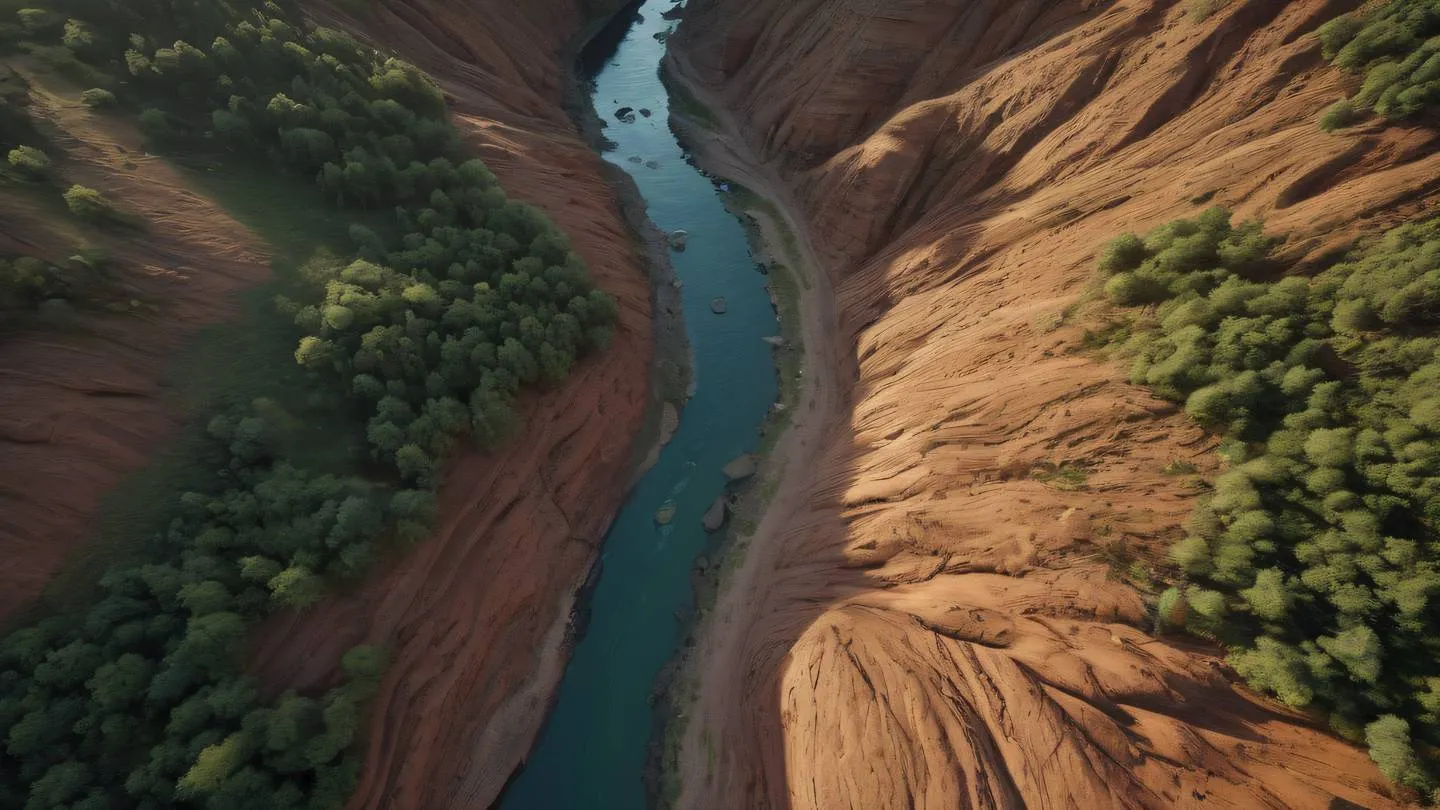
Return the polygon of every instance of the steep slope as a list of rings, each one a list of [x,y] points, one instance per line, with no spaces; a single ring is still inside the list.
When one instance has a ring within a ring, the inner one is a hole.
[[[766,519],[708,625],[698,655],[699,693],[684,740],[682,807],[1260,807],[1392,806],[1396,801],[1366,756],[1291,713],[1236,688],[1216,649],[1150,636],[1144,602],[1126,580],[1162,558],[1196,492],[1190,480],[1164,472],[1175,459],[1211,466],[1210,441],[1171,406],[1123,382],[1125,372],[1081,353],[1085,292],[1102,242],[1219,202],[1288,236],[1286,256],[1303,263],[1436,204],[1440,162],[1433,131],[1369,125],[1334,136],[1319,131],[1315,116],[1344,89],[1307,33],[1356,3],[1230,1],[1203,20],[1173,2],[963,2],[959,0],[692,0],[677,38],[675,67],[734,114],[743,146],[783,178],[837,289],[845,407],[795,469],[817,471],[785,481],[776,501],[806,505]]]
[[[257,638],[253,668],[272,689],[318,689],[333,679],[341,653],[356,643],[383,644],[394,661],[374,702],[366,762],[351,808],[466,808],[488,806],[529,748],[563,667],[564,641],[574,594],[585,578],[622,492],[631,446],[648,402],[647,371],[650,355],[650,287],[613,192],[601,177],[601,161],[580,139],[560,105],[566,68],[559,53],[596,5],[573,0],[520,4],[382,0],[359,20],[324,5],[311,9],[318,18],[373,38],[429,72],[445,90],[462,132],[512,196],[542,207],[570,237],[598,285],[618,299],[622,315],[610,349],[578,367],[560,389],[529,400],[523,409],[524,429],[500,454],[458,458],[447,472],[438,535],[380,570],[355,592],[306,613],[280,619]]]
[[[194,192],[177,171],[162,160],[145,155],[140,134],[117,121],[99,121],[79,104],[66,102],[36,88],[29,110],[66,154],[66,177],[101,191],[128,212],[153,225],[145,240],[90,232],[83,238],[103,247],[127,271],[120,280],[125,300],[142,301],[143,307],[121,313],[85,313],[84,328],[7,335],[0,346],[0,510],[0,540],[7,562],[0,571],[0,619],[36,597],[72,551],[92,535],[102,496],[147,461],[154,448],[175,432],[180,421],[166,395],[166,369],[184,343],[205,325],[238,316],[237,291],[265,280],[271,271],[256,238],[211,201]],[[0,252],[63,262],[78,243],[63,223],[22,194],[0,195]]]

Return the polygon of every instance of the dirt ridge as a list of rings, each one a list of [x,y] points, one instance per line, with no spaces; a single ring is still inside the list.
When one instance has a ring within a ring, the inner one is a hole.
[[[1211,441],[1172,406],[1124,382],[1124,371],[1081,353],[1085,294],[1103,241],[1220,203],[1287,235],[1286,256],[1310,263],[1357,237],[1436,207],[1440,157],[1433,131],[1368,124],[1336,136],[1319,132],[1315,116],[1345,88],[1306,33],[1355,3],[1233,1],[1199,22],[1179,3],[1136,0],[1102,3],[821,0],[693,0],[673,42],[689,72],[734,114],[743,148],[788,185],[834,285],[839,321],[841,407],[821,430],[822,453],[791,486],[803,494],[757,531],[749,557],[722,594],[701,641],[699,698],[685,732],[680,806],[765,808],[1014,807],[1391,807],[1399,803],[1366,755],[1281,707],[1238,690],[1215,649],[1176,638],[1155,639],[1129,563],[1158,562],[1197,493],[1188,477],[1164,472],[1175,459],[1212,471]]]

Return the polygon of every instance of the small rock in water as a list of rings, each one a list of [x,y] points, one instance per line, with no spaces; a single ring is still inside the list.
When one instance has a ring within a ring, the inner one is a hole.
[[[784,337],[780,336],[768,336],[761,339],[774,348],[778,349],[782,349],[786,347],[787,343]]]
[[[617,109],[614,114],[615,118],[625,123],[632,123],[635,119],[633,108],[626,106]]]
[[[628,162],[635,164],[640,164],[644,162],[644,160],[641,156],[635,155],[627,158]]]
[[[670,34],[670,31],[661,31],[654,34],[653,37],[659,42],[663,43],[667,41]]]
[[[684,8],[684,4],[678,4],[660,14],[661,18],[667,20],[673,21],[679,19],[683,16]]]
[[[652,117],[652,111],[647,108],[640,108],[638,111],[641,116],[647,118]]]
[[[656,512],[654,518],[656,523],[662,526],[666,526],[672,521],[676,511],[676,504],[671,500],[666,500]]]
[[[716,532],[723,526],[728,512],[728,505],[723,496],[719,496],[702,517],[702,526],[708,532]]]
[[[668,239],[670,247],[678,252],[683,252],[688,242],[689,235],[687,231],[681,229],[673,232],[668,235]]]
[[[710,304],[713,313],[718,315],[727,313],[728,307],[726,300],[723,296],[713,298]]]
[[[728,481],[734,482],[746,479],[754,475],[758,466],[753,455],[747,454],[738,457],[726,465],[722,471]]]
[[[709,568],[709,561],[707,557],[702,555],[696,559],[695,565],[698,570],[703,571]]]
[[[644,165],[649,169],[656,170],[660,168],[660,164],[656,161],[652,160],[650,161],[646,161]]]

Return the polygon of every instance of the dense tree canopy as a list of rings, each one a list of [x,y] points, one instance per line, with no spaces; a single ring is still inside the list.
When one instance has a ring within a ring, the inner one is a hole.
[[[1230,464],[1189,520],[1187,537],[1171,550],[1186,576],[1184,622],[1193,630],[1228,642],[1237,671],[1290,704],[1325,709],[1337,731],[1365,744],[1390,779],[1421,790],[1433,789],[1440,769],[1416,752],[1440,743],[1440,368],[1440,219],[1398,227],[1315,277],[1280,276],[1258,222],[1232,226],[1228,213],[1219,208],[1160,227],[1143,238],[1131,234],[1113,241],[1100,261],[1110,299],[1121,306],[1147,306],[1122,349],[1132,359],[1131,379],[1183,404],[1191,417],[1228,438],[1222,450]],[[1176,614],[1173,593],[1162,619]]]
[[[1364,76],[1362,86],[1353,99],[1353,106],[1373,110],[1386,118],[1397,119],[1415,118],[1440,103],[1440,0],[1388,0],[1383,3],[1368,5],[1365,10],[1339,16],[1318,30],[1325,57],[1338,67]],[[1321,125],[1329,129],[1346,125],[1353,117],[1353,107],[1331,107]]]

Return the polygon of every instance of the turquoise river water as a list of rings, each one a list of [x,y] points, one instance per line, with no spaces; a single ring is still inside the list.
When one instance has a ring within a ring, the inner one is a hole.
[[[603,157],[631,174],[648,204],[649,217],[667,233],[681,228],[692,234],[686,251],[671,256],[684,288],[684,314],[694,357],[695,393],[683,410],[678,429],[657,462],[630,493],[604,541],[600,576],[588,604],[588,621],[563,678],[556,704],[527,762],[497,803],[504,810],[643,810],[647,803],[643,778],[654,710],[649,700],[659,672],[676,653],[693,600],[690,572],[707,539],[700,518],[724,488],[723,465],[757,445],[759,428],[777,394],[777,376],[765,337],[778,334],[778,324],[740,223],[722,206],[715,183],[690,165],[668,125],[668,97],[657,72],[666,47],[654,35],[675,26],[659,16],[674,0],[649,0],[640,7],[641,18],[602,44],[595,79],[594,109],[609,123],[605,134],[615,145]],[[654,514],[669,500],[676,508],[670,526],[657,526]],[[650,110],[630,123],[617,122],[614,112],[621,107]],[[722,295],[728,303],[727,314],[712,314],[711,300]]]

